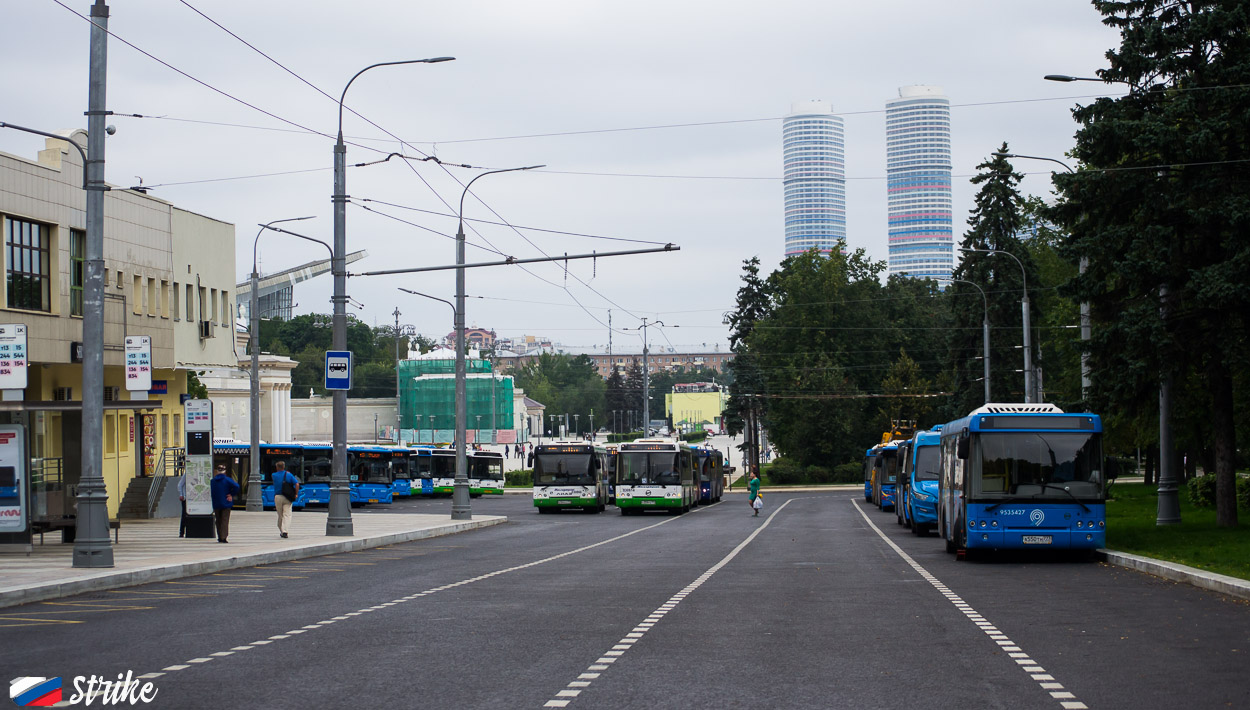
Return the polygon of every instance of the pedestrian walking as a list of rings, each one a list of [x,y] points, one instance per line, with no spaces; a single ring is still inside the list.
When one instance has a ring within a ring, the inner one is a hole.
[[[275,498],[275,509],[277,513],[277,523],[281,538],[287,538],[294,503],[298,496],[300,484],[298,478],[290,472],[286,471],[284,461],[279,460],[275,464],[275,470],[271,477],[274,486]]]
[[[179,537],[185,537],[187,525],[186,502],[186,486],[185,475],[179,477],[178,484],[178,491],[181,508],[181,514],[179,528]]]
[[[233,497],[241,492],[240,485],[227,474],[227,468],[224,464],[216,466],[216,474],[210,482],[210,486],[217,537],[219,543],[228,543],[228,538],[230,513],[233,506]]]
[[[760,508],[762,510],[762,498],[759,492],[760,486],[760,480],[757,474],[753,472],[749,481],[748,488],[749,497],[748,502],[753,511],[753,516],[758,516]]]

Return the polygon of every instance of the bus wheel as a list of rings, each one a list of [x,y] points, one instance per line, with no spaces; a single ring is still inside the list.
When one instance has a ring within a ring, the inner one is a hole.
[[[543,507],[536,508],[540,514],[547,514],[551,512],[552,510],[551,508]]]

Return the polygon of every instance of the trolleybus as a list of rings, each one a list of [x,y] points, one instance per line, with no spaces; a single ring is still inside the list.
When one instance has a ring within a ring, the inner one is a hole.
[[[548,513],[561,508],[578,508],[598,513],[604,510],[609,502],[609,482],[607,476],[607,454],[604,448],[585,442],[570,441],[541,444],[534,449],[533,484],[533,503],[540,513]]]
[[[938,528],[949,552],[1002,548],[1096,549],[1105,546],[1105,476],[1102,449],[1102,425],[1098,414],[1068,414],[1051,404],[987,404],[961,419],[946,424],[941,432]]]
[[[621,444],[618,448],[616,478],[616,503],[623,515],[636,514],[649,509],[663,509],[673,512],[685,512],[699,503],[699,485],[696,478],[694,453],[687,444],[667,439],[643,439]]]
[[[691,447],[695,454],[700,490],[699,503],[712,503],[721,501],[724,485],[723,454],[717,450],[709,447]]]

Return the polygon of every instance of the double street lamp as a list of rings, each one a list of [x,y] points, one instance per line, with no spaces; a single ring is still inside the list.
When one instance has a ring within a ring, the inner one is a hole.
[[[650,415],[649,410],[649,379],[648,356],[647,328],[653,326],[665,326],[664,321],[656,320],[649,323],[643,317],[641,325],[634,328],[623,328],[623,330],[638,330],[642,332],[643,340],[643,357],[642,361],[643,389],[642,429],[644,437],[649,436]],[[671,328],[680,326],[667,326]]]
[[[343,140],[342,121],[345,96],[352,83],[363,73],[376,67],[420,63],[436,63],[453,60],[454,56],[376,63],[358,71],[346,84],[338,102],[338,124],[337,137],[333,152],[334,184],[333,202],[334,236],[332,255],[332,264],[334,284],[333,301],[333,325],[332,348],[339,351],[346,350],[346,261],[345,207],[348,198],[346,190],[346,147]],[[347,426],[346,390],[333,390],[332,440],[333,444],[331,485],[331,495],[327,520],[326,534],[333,536],[350,536],[354,534],[351,516],[349,484],[347,474],[346,430]]]
[[[1022,273],[1022,310],[1023,332],[1025,403],[1032,403],[1035,399],[1034,384],[1035,380],[1032,363],[1030,325],[1030,307],[1027,286],[1027,273],[1021,261],[1015,255],[1003,250],[970,248],[962,248],[959,250],[966,253],[973,252],[986,253],[992,255],[1002,254],[1011,257],[1020,266]]]
[[[991,382],[990,349],[988,307],[988,300],[984,290],[974,282],[966,280],[951,278],[952,282],[964,283],[973,286],[982,295],[984,312],[983,323],[983,368],[984,390],[984,402],[987,404],[991,402]]]

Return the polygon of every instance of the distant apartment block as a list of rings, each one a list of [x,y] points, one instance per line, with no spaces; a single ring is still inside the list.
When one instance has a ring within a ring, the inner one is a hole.
[[[907,86],[899,89],[899,97],[886,103],[888,218],[888,274],[936,279],[944,285],[948,283],[954,267],[952,228],[950,101],[937,86]]]
[[[815,248],[826,255],[832,250],[841,248],[838,242],[846,240],[845,140],[843,119],[833,114],[830,104],[824,101],[804,101],[793,104],[792,112],[783,119],[783,167],[785,238],[785,256],[792,256]]]

